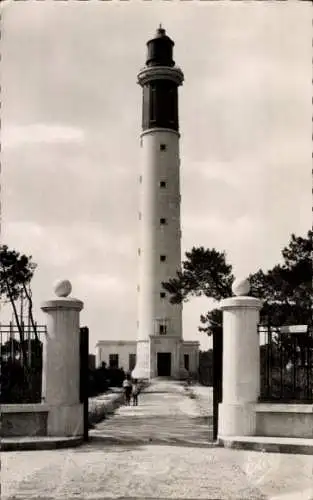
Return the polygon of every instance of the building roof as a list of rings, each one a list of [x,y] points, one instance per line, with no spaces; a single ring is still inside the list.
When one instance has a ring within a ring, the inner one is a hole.
[[[124,340],[120,339],[118,340],[101,340],[96,343],[96,348],[97,346],[114,344],[121,345],[131,345],[137,343],[137,341],[135,340]]]

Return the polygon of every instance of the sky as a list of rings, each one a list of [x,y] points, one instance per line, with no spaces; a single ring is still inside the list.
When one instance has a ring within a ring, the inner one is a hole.
[[[2,175],[2,242],[32,257],[38,265],[33,281],[33,296],[37,322],[46,322],[39,303],[54,297],[53,284],[57,279],[69,279],[73,287],[72,295],[84,301],[80,324],[89,326],[91,351],[98,340],[136,339],[137,283],[139,141],[141,122],[141,90],[136,81],[137,72],[144,66],[147,42],[161,22],[175,43],[174,58],[185,74],[185,83],[179,90],[182,215],[182,256],[194,245],[225,251],[236,277],[241,278],[261,268],[267,270],[281,261],[281,249],[289,243],[290,234],[305,235],[311,226],[311,78],[311,11],[309,2],[156,2],[97,2],[93,0],[87,2],[5,2],[2,6],[2,56],[1,67],[2,101]],[[196,298],[185,304],[183,318],[185,340],[200,340],[203,350],[209,345],[207,337],[197,331],[199,316],[214,305],[208,298]],[[1,321],[6,321],[12,312],[4,307]]]

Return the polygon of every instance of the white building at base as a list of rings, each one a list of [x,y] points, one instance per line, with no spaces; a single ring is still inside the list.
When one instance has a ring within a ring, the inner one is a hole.
[[[132,372],[136,364],[137,341],[121,340],[118,341],[105,340],[97,342],[96,346],[96,367],[100,367],[104,362],[107,367],[123,368],[124,372]],[[180,348],[180,352],[185,370],[192,374],[196,374],[198,371],[199,359],[199,343],[195,341],[186,341],[181,343]],[[151,346],[155,353],[153,357],[154,361],[153,373],[150,378],[158,376],[158,366],[157,362],[158,358],[157,354],[164,352],[164,353],[171,352],[172,346],[163,342],[159,343],[153,338]]]
[[[135,366],[136,362],[136,341],[118,340],[119,341],[104,340],[97,342],[96,347],[96,367],[100,367],[104,362],[107,367],[116,368],[122,368],[126,372],[131,372]]]

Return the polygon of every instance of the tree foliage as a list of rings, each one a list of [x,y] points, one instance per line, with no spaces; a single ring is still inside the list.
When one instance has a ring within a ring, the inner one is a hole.
[[[273,325],[292,324],[306,324],[311,322],[312,304],[312,231],[308,231],[307,237],[298,237],[292,233],[289,245],[282,250],[283,264],[279,264],[266,272],[261,269],[254,274],[249,275],[251,290],[250,294],[263,299],[263,306],[261,312],[261,321],[269,322]],[[215,249],[206,249],[193,247],[191,251],[186,253],[186,259],[182,264],[182,271],[178,272],[176,277],[163,284],[164,289],[171,295],[170,302],[175,303],[187,301],[194,296],[206,296],[218,301],[224,298],[232,296],[231,288],[234,278],[231,265],[226,262],[225,252],[219,252]],[[199,331],[211,335],[214,329],[222,329],[222,312],[218,309],[214,309],[200,316]]]
[[[213,332],[214,331],[218,332],[222,332],[222,311],[219,309],[214,309],[210,311],[208,311],[205,315],[201,315],[200,318],[201,325],[198,328],[199,332],[205,333],[210,336]]]
[[[210,297],[218,301],[225,297],[231,295],[231,287],[234,278],[231,273],[232,267],[226,261],[226,257],[224,252],[219,252],[215,249],[204,249],[204,247],[193,247],[191,251],[186,253],[186,259],[182,264],[182,271],[178,272],[176,277],[171,279],[167,282],[162,283],[164,289],[170,293],[172,303],[178,303],[189,300],[190,296],[205,296]]]
[[[9,249],[7,245],[0,245],[0,298],[2,302],[11,304],[14,316],[15,322],[19,332],[23,359],[26,366],[27,360],[23,327],[17,311],[16,302],[23,294],[27,298],[29,307],[29,314],[33,329],[36,336],[37,337],[35,325],[32,312],[32,295],[30,287],[30,283],[33,277],[37,265],[32,261],[32,257],[21,254],[15,250]]]
[[[7,245],[0,245],[0,296],[1,300],[10,301],[15,301],[20,297],[22,293],[29,284],[36,268],[36,264],[32,262],[32,258],[30,255],[29,257],[14,250],[10,250]]]
[[[265,323],[268,322],[275,326],[291,324],[310,324],[312,320],[312,279],[313,275],[312,270],[312,231],[308,231],[307,238],[298,237],[294,234],[291,235],[289,245],[282,250],[283,264],[278,264],[265,273],[261,270],[250,276],[251,290],[251,294],[262,299],[264,302],[261,312],[261,322]]]

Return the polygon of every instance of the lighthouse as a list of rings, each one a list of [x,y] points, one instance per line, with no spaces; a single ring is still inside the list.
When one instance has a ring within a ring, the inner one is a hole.
[[[176,66],[173,57],[174,42],[167,36],[165,30],[160,26],[152,39],[147,42],[147,56],[145,66],[139,71],[138,82],[142,89],[142,128],[140,136],[140,172],[138,172],[139,196],[138,222],[140,238],[138,246],[138,280],[137,285],[138,307],[136,340],[102,340],[97,343],[97,366],[104,362],[113,368],[126,367],[135,379],[151,379],[157,377],[185,378],[188,373],[192,376],[197,377],[199,365],[199,341],[194,340],[184,341],[182,333],[182,304],[171,304],[169,296],[161,284],[174,277],[181,268],[180,173],[178,97],[178,87],[184,82],[184,76],[180,68]]]
[[[133,378],[150,379],[158,376],[180,378],[184,369],[184,354],[182,330],[182,304],[171,304],[169,296],[161,284],[174,277],[181,266],[180,174],[178,92],[178,87],[183,84],[184,76],[180,68],[176,66],[173,57],[174,42],[167,35],[165,30],[160,25],[154,37],[147,42],[147,56],[145,66],[139,71],[138,82],[142,89],[142,129],[140,137],[140,149],[141,155],[139,179],[140,200],[138,218],[140,241],[138,250],[139,276],[137,288],[138,298],[137,342],[136,365],[132,373]]]

